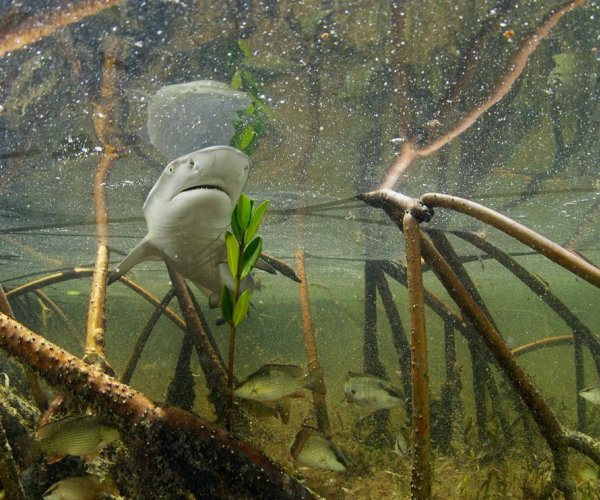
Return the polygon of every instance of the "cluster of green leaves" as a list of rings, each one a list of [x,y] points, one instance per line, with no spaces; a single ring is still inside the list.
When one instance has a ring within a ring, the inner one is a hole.
[[[232,78],[230,87],[234,90],[242,90],[247,93],[250,99],[250,105],[245,110],[238,112],[238,116],[234,124],[235,132],[230,144],[245,153],[251,155],[264,131],[265,124],[272,113],[270,107],[264,102],[262,89],[253,76],[251,72],[245,69],[237,69]],[[252,52],[246,40],[238,40],[238,46],[243,57],[252,58]]]
[[[239,294],[241,282],[247,277],[255,266],[262,252],[262,238],[256,234],[269,202],[266,200],[256,206],[253,200],[242,194],[232,213],[231,224],[231,232],[227,231],[225,237],[227,252],[227,260],[229,269],[234,279],[234,291],[224,286],[222,290],[221,301],[221,308],[224,319],[232,326],[237,327],[247,315],[251,296],[251,289]]]

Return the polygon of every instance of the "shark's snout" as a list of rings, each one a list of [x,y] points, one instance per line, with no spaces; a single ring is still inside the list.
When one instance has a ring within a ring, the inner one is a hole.
[[[214,169],[217,158],[216,155],[212,155],[212,159],[207,162],[199,161],[192,157],[187,160],[187,166],[192,172],[197,173],[201,172],[202,170],[209,169]]]

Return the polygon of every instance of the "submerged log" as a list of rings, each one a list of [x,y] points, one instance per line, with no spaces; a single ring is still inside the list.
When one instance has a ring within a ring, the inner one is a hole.
[[[49,384],[80,402],[93,408],[100,417],[120,430],[123,441],[144,462],[140,470],[146,489],[153,492],[152,497],[160,497],[161,492],[172,493],[178,486],[199,498],[285,498],[294,499],[314,498],[314,494],[295,479],[284,472],[261,452],[249,444],[233,437],[222,428],[202,418],[183,410],[157,405],[143,394],[105,374],[96,366],[86,365],[83,361],[38,335],[4,314],[0,314],[0,347],[41,375]],[[143,470],[160,471],[160,474],[145,474]]]

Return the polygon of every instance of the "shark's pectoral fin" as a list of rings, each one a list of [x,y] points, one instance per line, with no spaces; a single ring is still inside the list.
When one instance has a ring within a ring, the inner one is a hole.
[[[264,261],[259,258],[257,262],[255,267],[260,270],[267,272],[271,274],[277,274],[277,272],[274,267],[269,264],[265,261]]]
[[[296,274],[293,268],[292,268],[282,261],[265,253],[261,253],[261,255],[256,266],[257,268],[272,273],[271,269],[280,273],[294,281],[300,283],[301,281],[299,277]],[[265,264],[265,267],[261,267],[262,264]]]
[[[107,284],[110,284],[117,280],[135,266],[141,262],[148,260],[159,260],[163,258],[160,252],[155,246],[151,244],[147,234],[142,240],[111,273],[108,278]]]

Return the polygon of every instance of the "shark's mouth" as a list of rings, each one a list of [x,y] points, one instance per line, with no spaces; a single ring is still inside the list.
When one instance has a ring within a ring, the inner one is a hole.
[[[215,190],[220,191],[224,193],[229,196],[229,195],[230,194],[221,187],[216,185],[212,185],[208,184],[210,185],[197,185],[186,188],[180,191],[179,194],[185,192],[191,191],[194,190]]]

